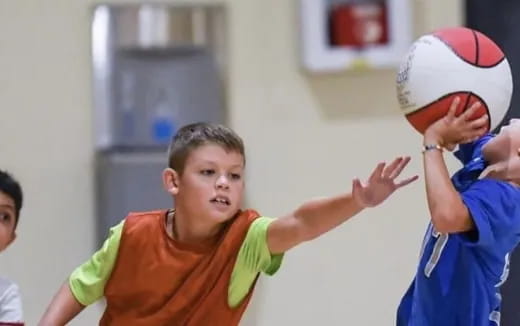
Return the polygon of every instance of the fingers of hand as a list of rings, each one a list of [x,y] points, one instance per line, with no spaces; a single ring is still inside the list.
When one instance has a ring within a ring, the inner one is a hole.
[[[392,180],[399,176],[405,167],[407,166],[411,159],[409,156],[405,156],[407,157],[403,157],[399,163],[389,176]]]
[[[396,169],[400,166],[403,160],[403,157],[399,157],[393,160],[384,170],[382,174],[383,179],[384,178],[387,178],[391,176]]]
[[[461,114],[457,117],[454,119],[453,123],[457,124],[458,125],[463,125],[468,123],[468,121],[472,121],[472,122],[477,120],[479,119],[472,119],[476,112],[481,106],[481,103],[478,101],[474,103]],[[488,115],[483,115],[486,116]]]
[[[459,97],[455,97],[455,98],[452,102],[449,109],[447,115],[445,116],[449,119],[451,119],[455,118],[456,111],[458,106],[460,102],[460,98]]]
[[[471,118],[481,106],[482,105],[481,102],[477,101],[478,102],[474,102],[468,109],[467,108],[464,112],[460,117],[462,119],[466,120],[470,120]]]
[[[376,167],[369,178],[369,181],[375,181],[381,178],[383,172],[386,164],[385,162],[380,162]]]
[[[364,202],[363,190],[363,186],[360,181],[360,180],[356,178],[356,179],[353,180],[352,185],[352,193],[355,200],[359,203],[363,204]]]
[[[401,181],[400,182],[396,184],[396,188],[400,188],[405,186],[419,179],[417,175],[414,176]]]
[[[485,114],[480,117],[480,118],[473,120],[469,123],[469,127],[473,129],[479,129],[483,127],[486,127],[487,129],[488,123],[488,119],[489,119],[487,114]]]
[[[461,143],[466,143],[474,141],[483,135],[488,131],[488,120],[489,118],[487,114],[486,114],[481,117],[465,123],[460,127],[461,129],[462,140]]]
[[[483,115],[476,119],[471,119],[475,114],[482,104],[477,101],[470,106],[464,113],[459,116],[452,121],[452,127],[454,127],[458,136],[456,136],[452,139],[457,143],[466,143],[471,142],[477,139],[481,136],[487,131],[489,118],[487,114],[483,114]]]

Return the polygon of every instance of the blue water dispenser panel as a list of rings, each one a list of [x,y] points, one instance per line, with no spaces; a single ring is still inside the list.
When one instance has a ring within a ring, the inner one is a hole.
[[[221,82],[214,59],[211,54],[203,50],[163,49],[126,49],[119,52],[115,66],[113,83],[114,98],[112,146],[121,148],[165,146],[179,127],[185,124],[201,121],[220,122],[224,121],[224,114]]]

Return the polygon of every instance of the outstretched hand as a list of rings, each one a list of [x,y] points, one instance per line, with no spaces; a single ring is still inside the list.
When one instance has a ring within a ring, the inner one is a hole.
[[[385,162],[378,164],[370,176],[366,185],[363,185],[359,179],[353,179],[352,193],[355,200],[364,207],[373,207],[378,205],[388,198],[394,191],[409,184],[418,179],[418,175],[396,182],[396,178],[399,177],[403,170],[410,161],[410,157],[397,157],[392,163],[387,166]]]

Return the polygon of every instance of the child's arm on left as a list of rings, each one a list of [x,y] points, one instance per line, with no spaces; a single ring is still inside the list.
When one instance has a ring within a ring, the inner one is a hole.
[[[394,191],[416,180],[417,176],[412,177],[396,183],[395,180],[410,161],[409,157],[401,157],[396,159],[385,168],[385,163],[379,163],[372,173],[366,185],[362,185],[358,178],[352,181],[352,192],[337,196],[320,199],[310,200],[302,205],[289,215],[278,218],[270,224],[267,233],[267,241],[269,249],[272,254],[282,253],[303,242],[311,240],[338,226],[367,207],[377,206],[390,196]]]
[[[74,296],[69,286],[68,282],[65,282],[53,299],[43,316],[38,325],[41,326],[47,326],[66,325],[85,308]]]
[[[104,295],[104,288],[106,283],[109,279],[117,257],[122,232],[125,220],[123,220],[118,224],[110,229],[109,237],[105,241],[102,247],[86,262],[75,269],[53,298],[38,325],[41,326],[50,326],[63,325],[67,324],[88,305],[92,304]]]

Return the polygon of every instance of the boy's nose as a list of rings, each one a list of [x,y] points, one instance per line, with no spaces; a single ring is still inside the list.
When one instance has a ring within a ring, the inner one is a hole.
[[[229,188],[229,183],[226,176],[222,175],[217,179],[216,184],[217,188],[222,188],[226,189]]]

